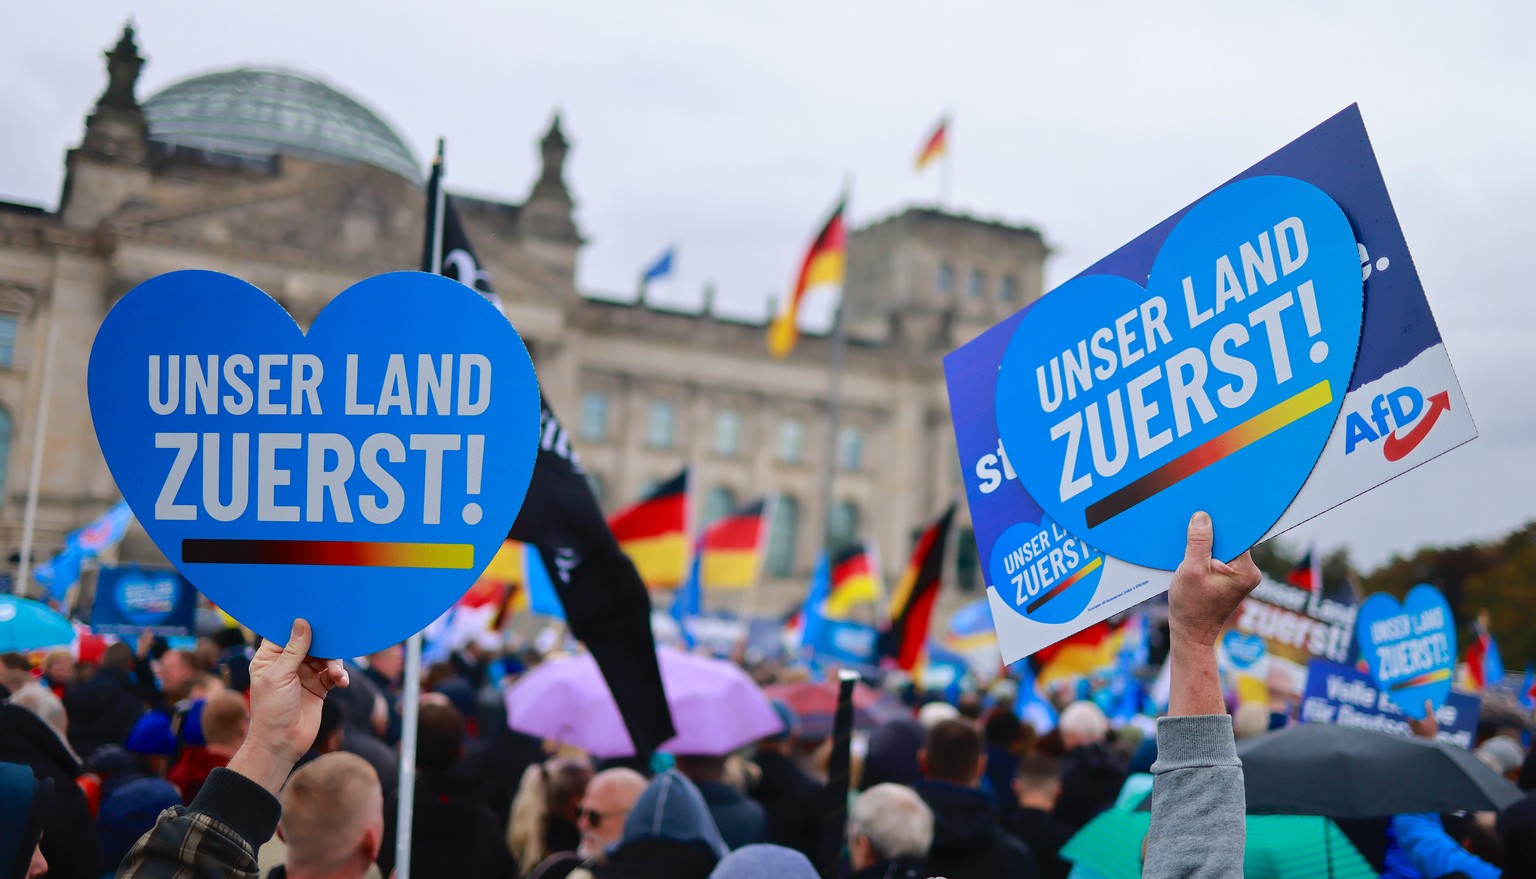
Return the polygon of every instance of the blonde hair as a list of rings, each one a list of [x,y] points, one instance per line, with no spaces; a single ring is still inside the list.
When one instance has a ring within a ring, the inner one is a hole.
[[[546,849],[546,832],[554,798],[573,796],[578,799],[593,774],[592,765],[584,758],[561,757],[531,765],[525,770],[514,798],[506,837],[508,846],[519,867],[520,875],[526,876],[550,854]]]
[[[369,828],[378,828],[382,834],[383,801],[380,781],[376,771],[365,759],[349,753],[335,752],[323,755],[295,771],[282,791],[280,824],[287,849],[286,859],[290,869],[322,871],[335,869],[354,853],[357,842]]]

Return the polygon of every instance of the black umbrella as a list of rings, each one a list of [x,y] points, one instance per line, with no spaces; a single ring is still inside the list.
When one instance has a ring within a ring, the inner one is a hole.
[[[1437,742],[1327,724],[1300,724],[1240,742],[1237,750],[1243,765],[1248,814],[1315,815],[1338,819],[1369,818],[1416,812],[1500,811],[1525,797],[1522,791],[1482,763],[1470,752]],[[1142,807],[1150,808],[1151,796]]]

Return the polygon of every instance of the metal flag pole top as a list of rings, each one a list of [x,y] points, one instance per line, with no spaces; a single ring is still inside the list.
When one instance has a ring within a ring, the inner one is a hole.
[[[410,879],[411,861],[415,773],[422,662],[422,635],[418,631],[406,641],[402,704],[402,720],[400,745],[395,876],[399,879]],[[445,197],[441,184],[443,166],[444,140],[440,137],[428,186],[429,214],[426,221],[432,226],[428,265],[433,273],[441,274],[443,258],[442,247]]]
[[[31,573],[34,535],[43,456],[49,412],[56,346],[59,326],[58,301],[56,296],[48,316],[49,323],[36,424],[33,433],[30,465],[19,566],[14,594],[28,598]]]

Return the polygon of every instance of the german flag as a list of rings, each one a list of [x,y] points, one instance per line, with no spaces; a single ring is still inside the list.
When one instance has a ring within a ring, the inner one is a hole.
[[[941,583],[947,539],[956,507],[952,503],[939,519],[922,533],[892,598],[889,628],[882,633],[880,655],[893,659],[898,668],[909,671],[917,664],[926,644],[932,609]]]
[[[686,468],[674,478],[653,489],[637,502],[615,514],[608,523],[622,550],[633,561],[648,589],[672,588],[681,584],[687,572],[689,511],[688,472]]]
[[[1316,591],[1321,592],[1321,559],[1314,545],[1308,551],[1304,557],[1286,574],[1286,583],[1310,592]]]
[[[1082,678],[1113,667],[1124,637],[1123,628],[1114,626],[1107,621],[1101,621],[1036,652],[1029,660],[1037,670],[1037,679],[1041,686],[1048,686],[1060,680]]]
[[[941,119],[924,143],[915,162],[915,172],[922,172],[928,165],[940,158],[947,152],[947,129],[949,119],[946,117]]]
[[[764,546],[768,532],[770,503],[766,497],[740,507],[709,526],[700,537],[699,544],[701,586],[711,589],[745,589],[755,585],[760,573]]]
[[[773,357],[783,359],[792,351],[799,337],[798,321],[800,309],[808,291],[814,288],[826,286],[841,287],[845,279],[847,242],[844,221],[846,198],[837,205],[806,253],[793,292],[785,301],[770,325],[767,340],[768,348]]]
[[[854,609],[862,605],[876,603],[881,591],[877,582],[878,568],[874,552],[868,544],[862,544],[844,550],[831,562],[831,593],[824,605],[823,613],[828,619],[846,620],[852,618]]]

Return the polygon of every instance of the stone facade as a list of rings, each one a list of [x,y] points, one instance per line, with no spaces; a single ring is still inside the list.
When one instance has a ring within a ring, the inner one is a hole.
[[[256,161],[157,141],[135,97],[134,84],[142,63],[129,31],[108,55],[109,83],[67,163],[67,179],[56,211],[0,203],[0,331],[14,321],[14,354],[0,369],[0,407],[11,422],[0,523],[0,541],[18,548],[51,327],[58,325],[41,470],[35,558],[47,558],[74,529],[118,499],[95,439],[85,395],[87,352],[102,318],[118,296],[150,276],[199,267],[235,274],[267,290],[305,327],[334,293],[364,276],[417,266],[425,203],[419,183],[363,162],[282,153]],[[783,496],[771,569],[757,595],[707,595],[708,606],[780,614],[799,600],[827,523],[820,502],[828,446],[829,338],[805,335],[789,359],[776,362],[766,352],[764,327],[704,313],[683,313],[586,297],[573,283],[582,241],[563,167],[569,147],[557,116],[541,143],[542,171],[523,204],[454,199],[483,265],[532,352],[545,393],[568,426],[608,510],[632,500],[651,484],[691,465],[700,513],[776,491]],[[955,545],[969,541],[940,357],[1041,293],[1046,248],[1038,231],[926,209],[909,209],[851,233],[845,310],[849,331],[834,496],[842,528],[877,540],[888,582],[895,580],[917,530],[953,499],[962,501]],[[121,550],[125,559],[162,560],[137,527]],[[980,595],[950,587],[943,606]]]

